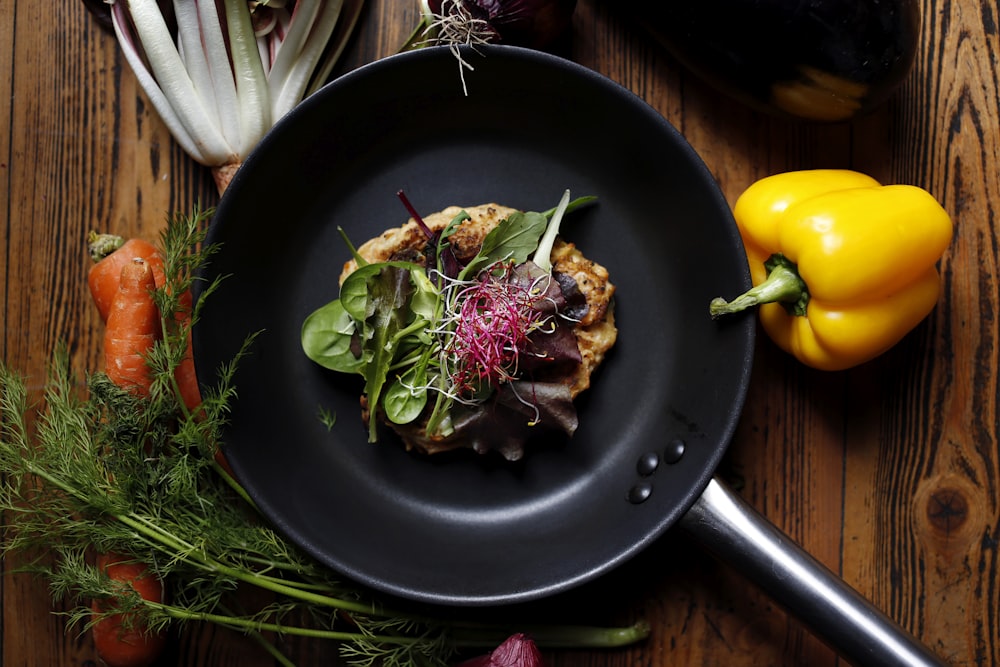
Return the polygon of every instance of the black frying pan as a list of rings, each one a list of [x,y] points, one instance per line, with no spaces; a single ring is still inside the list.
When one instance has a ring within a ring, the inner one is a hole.
[[[616,568],[679,522],[768,587],[776,562],[794,553],[790,567],[822,570],[775,532],[766,540],[728,524],[744,524],[747,510],[712,477],[737,424],[750,373],[754,326],[753,316],[717,324],[706,313],[711,297],[740,292],[749,285],[746,259],[726,202],[704,164],[671,125],[634,95],[596,73],[553,56],[504,46],[464,51],[466,95],[456,59],[447,49],[428,49],[380,60],[339,79],[300,105],[266,137],[241,168],[220,203],[208,240],[223,245],[208,273],[229,276],[194,331],[195,353],[202,378],[232,357],[248,332],[263,332],[235,378],[239,395],[225,441],[226,454],[246,489],[282,532],[332,569],[389,594],[434,604],[479,606],[521,602],[563,591]],[[368,443],[359,412],[360,381],[316,367],[301,352],[298,332],[307,313],[338,295],[337,278],[348,253],[336,229],[340,225],[357,244],[408,217],[394,193],[402,188],[421,212],[493,201],[527,210],[550,209],[564,190],[598,196],[599,204],[571,215],[562,234],[608,268],[617,287],[619,342],[579,402],[580,426],[573,439],[547,438],[532,442],[524,459],[516,464],[467,452],[428,458],[407,453],[387,432],[376,446]],[[933,657],[827,572],[834,596],[803,580],[783,583],[785,601],[805,617],[819,603],[819,626],[842,626],[845,631],[823,632],[847,657],[863,660],[874,640],[879,664]],[[321,407],[338,417],[331,431],[317,417]],[[775,555],[753,554],[771,543],[784,543]],[[769,525],[753,516],[766,534]]]

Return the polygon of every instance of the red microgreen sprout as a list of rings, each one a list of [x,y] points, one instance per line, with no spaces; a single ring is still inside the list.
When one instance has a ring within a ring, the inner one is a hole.
[[[534,332],[550,330],[555,326],[551,315],[536,307],[544,297],[546,290],[539,287],[539,281],[551,279],[547,274],[530,285],[511,279],[514,262],[505,261],[496,263],[480,273],[475,281],[449,282],[441,333],[445,339],[442,349],[451,390],[458,400],[474,402],[484,389],[490,389],[518,378],[521,355],[539,353],[531,352],[529,338]]]

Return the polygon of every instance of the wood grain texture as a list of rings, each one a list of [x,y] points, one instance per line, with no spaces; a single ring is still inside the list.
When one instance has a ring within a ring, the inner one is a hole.
[[[579,0],[571,34],[558,52],[617,81],[643,98],[681,130],[708,165],[731,203],[753,180],[778,171],[817,167],[853,167],[886,182],[909,183],[929,189],[955,218],[956,236],[941,265],[945,288],[939,306],[910,336],[883,357],[845,373],[822,373],[804,368],[760,336],[750,397],[720,475],[738,484],[743,496],[783,530],[954,665],[1000,665],[1000,444],[998,440],[998,212],[1000,208],[1000,44],[995,3],[972,0],[924,0],[920,50],[914,70],[897,95],[875,113],[847,124],[817,125],[779,121],[731,103],[684,70],[609,0]],[[168,214],[218,201],[211,175],[180,152],[145,101],[111,37],[97,26],[80,2],[16,3],[0,26],[0,117],[7,119],[7,131],[0,135],[0,189],[2,359],[39,387],[55,344],[66,340],[78,373],[99,367],[100,327],[86,293],[84,240],[89,229],[155,238]],[[549,667],[664,667],[671,665],[781,666],[842,664],[838,657],[752,585],[680,535],[669,534],[622,569],[577,591],[512,612],[527,617],[601,623],[648,620],[653,632],[646,643],[622,651],[548,652]],[[43,583],[15,573],[19,561],[7,558],[0,579],[0,666],[10,667],[90,666],[96,660],[87,635],[67,634]],[[213,667],[274,665],[274,661],[245,637],[206,626],[187,626],[177,633],[162,664]],[[395,52],[416,22],[416,3],[408,0],[370,0],[338,74]],[[287,640],[288,651],[304,666],[336,664],[336,648],[323,642]]]

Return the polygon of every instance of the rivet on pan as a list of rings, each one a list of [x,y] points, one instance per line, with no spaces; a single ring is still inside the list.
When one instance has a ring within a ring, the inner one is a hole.
[[[647,452],[642,455],[637,462],[636,469],[639,475],[644,476],[650,476],[657,468],[661,459],[656,452]]]
[[[628,501],[634,504],[639,504],[647,500],[651,495],[653,487],[651,483],[646,481],[641,481],[632,486],[627,493],[627,497]]]
[[[685,441],[681,439],[674,439],[665,447],[663,459],[668,464],[677,463],[682,457],[685,451],[686,445]]]

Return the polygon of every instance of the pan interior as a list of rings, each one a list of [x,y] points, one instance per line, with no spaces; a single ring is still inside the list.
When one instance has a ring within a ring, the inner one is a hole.
[[[222,245],[207,273],[228,276],[195,329],[196,361],[203,381],[234,354],[248,332],[262,332],[236,376],[237,399],[225,438],[225,452],[242,483],[277,527],[319,560],[364,584],[395,595],[434,603],[472,605],[514,602],[558,592],[610,570],[654,539],[690,506],[709,479],[731,435],[745,394],[752,344],[752,319],[719,324],[707,316],[711,297],[738,293],[749,285],[745,256],[724,198],[700,159],[672,127],[633,94],[591,71],[550,55],[509,47],[488,47],[466,54],[472,65],[464,95],[457,64],[447,49],[427,49],[377,61],[337,80],[310,98],[275,127],[243,165],[221,202],[207,240]],[[581,423],[574,438],[532,441],[524,459],[514,464],[469,452],[428,458],[408,453],[387,433],[379,444],[368,444],[358,405],[361,380],[328,372],[304,358],[298,336],[305,315],[338,295],[337,278],[349,254],[337,230],[339,225],[357,245],[408,217],[395,195],[402,188],[420,212],[495,202],[526,210],[550,209],[568,187],[575,196],[593,194],[599,202],[566,218],[562,235],[608,269],[617,288],[618,343],[578,402]],[[643,477],[636,465],[645,454],[663,452],[676,438],[685,441],[684,457]],[[629,502],[628,492],[640,482],[653,489],[644,503]],[[330,430],[317,417],[321,408],[337,417]]]

